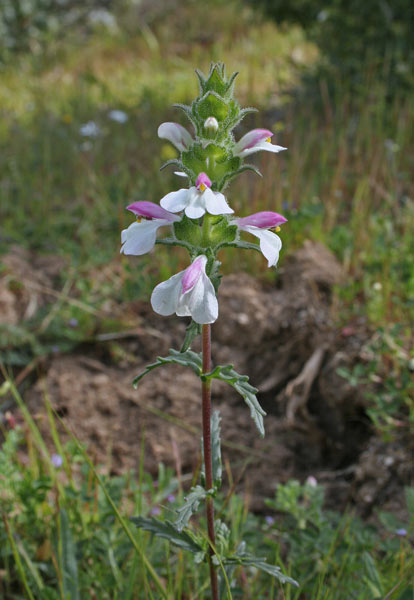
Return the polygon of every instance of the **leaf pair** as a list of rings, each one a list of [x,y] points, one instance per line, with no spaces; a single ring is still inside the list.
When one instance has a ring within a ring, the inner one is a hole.
[[[202,373],[202,358],[200,353],[196,353],[187,348],[184,352],[179,352],[171,348],[167,357],[158,357],[155,362],[147,366],[144,371],[134,378],[133,383],[134,387],[136,388],[140,380],[148,373],[154,369],[167,364],[175,364],[190,367],[194,372],[202,381],[206,381],[216,379],[224,381],[233,387],[242,396],[249,408],[251,416],[258,429],[261,436],[264,437],[265,432],[263,418],[266,414],[259,404],[256,395],[258,390],[248,383],[248,377],[240,375],[234,370],[233,365],[217,366],[209,373]],[[186,337],[187,341],[183,342],[185,347],[189,346],[188,339],[195,334],[195,327],[193,327]]]

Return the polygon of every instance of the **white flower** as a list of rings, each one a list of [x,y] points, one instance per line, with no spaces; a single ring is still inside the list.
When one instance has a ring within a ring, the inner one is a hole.
[[[280,238],[274,233],[267,229],[277,228],[288,220],[283,216],[277,213],[269,211],[264,211],[256,213],[243,218],[235,219],[235,222],[240,230],[245,231],[257,237],[260,242],[260,249],[262,253],[268,261],[268,267],[276,266],[282,245]]]
[[[192,144],[193,143],[193,139],[188,131],[183,127],[177,123],[173,122],[165,122],[160,125],[158,129],[158,136],[162,139],[166,139],[169,141],[181,152],[187,151]]]
[[[96,9],[89,12],[88,18],[90,22],[95,25],[102,25],[110,29],[117,29],[117,22],[115,16],[106,9]]]
[[[100,135],[101,131],[100,127],[93,121],[88,121],[88,122],[80,126],[80,127],[79,131],[82,136],[87,137],[97,137]]]
[[[234,211],[229,207],[223,194],[211,191],[211,181],[205,173],[200,173],[197,178],[196,182],[196,186],[188,189],[183,188],[177,191],[169,193],[161,199],[160,203],[163,208],[171,212],[176,213],[183,210],[187,216],[192,219],[196,219],[203,216],[207,212],[213,215],[232,214]]]
[[[127,113],[121,110],[115,109],[113,110],[112,110],[108,113],[108,117],[112,120],[118,123],[123,124],[127,122],[129,118]]]
[[[243,158],[253,153],[263,150],[276,153],[287,149],[281,146],[273,145],[270,140],[273,135],[271,131],[263,129],[254,129],[243,136],[236,144],[233,151],[233,155]]]
[[[208,132],[213,133],[217,132],[219,125],[217,119],[214,117],[209,117],[205,120],[204,125],[204,127]]]
[[[150,202],[143,201],[135,202],[126,208],[137,215],[140,220],[131,224],[128,228],[122,231],[121,236],[122,246],[120,252],[129,255],[142,255],[148,252],[154,247],[156,240],[156,234],[159,227],[170,225],[175,221],[180,220],[180,217],[168,212],[159,206]],[[145,220],[141,221],[142,216]]]
[[[157,285],[153,291],[151,298],[151,303],[155,312],[166,317],[174,313],[178,316],[191,316],[196,323],[203,324],[213,323],[218,318],[218,304],[213,284],[205,272],[207,260],[206,256],[202,255],[196,258],[188,268],[173,276],[168,280]]]

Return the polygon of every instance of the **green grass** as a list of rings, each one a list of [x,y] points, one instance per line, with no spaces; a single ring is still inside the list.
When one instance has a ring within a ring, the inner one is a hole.
[[[55,466],[37,428],[12,384],[7,383],[23,412],[23,426],[3,431],[5,438],[0,455],[0,496],[2,500],[0,528],[0,568],[4,569],[0,585],[1,598],[9,600],[24,596],[37,599],[91,598],[114,599],[168,598],[172,599],[209,598],[208,568],[179,549],[136,529],[129,519],[131,515],[149,516],[154,513],[174,521],[175,510],[183,501],[183,492],[172,470],[159,465],[157,481],[142,471],[109,477],[105,465],[95,466],[75,437],[63,446],[57,433],[58,425],[52,412],[48,412],[56,450],[62,458],[62,467]],[[410,540],[414,532],[414,489],[407,488],[406,495],[411,518],[410,523],[401,523],[387,513],[379,514],[384,527],[368,526],[351,514],[343,515],[323,510],[323,488],[309,483],[302,485],[293,481],[278,486],[275,498],[267,501],[269,512],[268,517],[252,515],[244,498],[232,493],[217,497],[218,514],[224,508],[231,535],[222,526],[216,545],[237,547],[244,539],[250,552],[280,566],[283,572],[300,581],[300,588],[280,584],[254,569],[238,567],[231,579],[231,598],[288,599],[371,600],[378,598],[399,599],[410,593],[414,566]],[[188,531],[195,534],[204,526],[202,513],[191,520]],[[397,535],[396,530],[403,528],[408,532],[405,536]],[[22,451],[28,458],[22,462]]]

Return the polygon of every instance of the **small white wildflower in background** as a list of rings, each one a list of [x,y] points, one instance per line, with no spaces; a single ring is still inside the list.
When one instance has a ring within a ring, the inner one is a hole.
[[[316,478],[313,476],[309,476],[306,480],[306,485],[308,485],[312,487],[316,487],[318,485],[317,482]]]
[[[85,152],[89,152],[93,147],[93,144],[89,141],[84,141],[80,146],[81,151]]]
[[[391,139],[386,139],[384,143],[385,147],[390,153],[394,153],[398,152],[400,148],[398,144],[393,140]]]
[[[108,114],[108,117],[112,120],[118,123],[123,124],[127,122],[129,118],[128,114],[122,110],[114,109],[115,110],[111,110]]]
[[[97,137],[100,135],[101,131],[100,127],[93,121],[89,121],[86,123],[81,125],[79,129],[79,132],[82,136],[87,137]]]
[[[117,29],[117,22],[115,16],[106,9],[95,9],[90,12],[88,16],[89,22],[94,25],[102,25],[110,29]]]
[[[376,291],[381,291],[382,289],[382,284],[379,282],[375,282],[373,285],[373,289]]]

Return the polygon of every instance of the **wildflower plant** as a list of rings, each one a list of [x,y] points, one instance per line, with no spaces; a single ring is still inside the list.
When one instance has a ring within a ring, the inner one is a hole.
[[[245,216],[236,216],[223,192],[234,178],[248,170],[259,173],[256,167],[245,160],[249,155],[262,150],[277,153],[286,149],[271,143],[272,132],[265,129],[253,129],[236,142],[233,131],[246,115],[256,110],[251,108],[241,108],[234,96],[235,73],[227,79],[223,63],[212,64],[207,77],[196,70],[201,92],[190,106],[177,105],[186,115],[194,130],[193,134],[179,124],[171,122],[161,124],[158,130],[159,137],[170,141],[180,153],[179,158],[168,161],[162,168],[172,164],[185,186],[162,197],[159,205],[148,201],[137,201],[126,208],[138,217],[122,234],[122,253],[130,255],[141,255],[148,252],[157,244],[185,247],[189,253],[189,266],[155,287],[150,300],[154,311],[165,316],[174,314],[191,318],[181,350],[171,349],[167,357],[160,357],[135,378],[134,385],[138,385],[143,376],[162,365],[171,363],[190,367],[201,380],[202,396],[202,445],[204,465],[201,475],[201,483],[190,490],[182,507],[178,509],[176,520],[163,522],[155,518],[133,517],[136,525],[194,554],[195,561],[209,563],[212,599],[216,600],[226,592],[231,598],[230,583],[232,573],[238,565],[253,566],[277,578],[283,583],[296,583],[281,572],[280,567],[270,565],[262,558],[249,554],[244,542],[234,549],[229,529],[222,521],[214,521],[214,499],[221,484],[220,415],[211,411],[211,384],[214,379],[225,381],[243,397],[260,434],[264,436],[263,410],[256,397],[257,390],[230,365],[211,367],[211,325],[218,318],[219,310],[217,295],[221,279],[218,253],[228,247],[259,251],[267,259],[269,268],[277,265],[282,242],[275,232],[286,220],[281,214],[268,211]],[[206,504],[207,535],[189,526],[190,517],[198,511],[202,501]],[[201,334],[202,353],[191,351],[192,341]],[[169,235],[157,239],[157,233],[160,228],[168,229]],[[259,244],[244,239],[245,234],[255,236]]]

